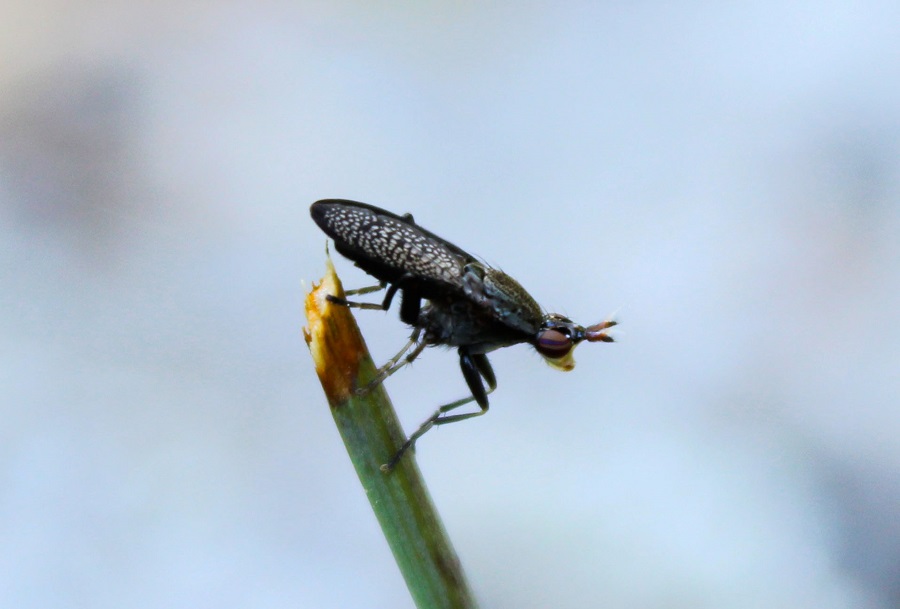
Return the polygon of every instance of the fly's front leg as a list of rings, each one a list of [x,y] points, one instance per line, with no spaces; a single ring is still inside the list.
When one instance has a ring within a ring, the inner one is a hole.
[[[483,353],[471,354],[463,346],[459,351],[461,368],[472,395],[439,407],[409,438],[401,447],[388,463],[382,465],[381,470],[386,473],[391,471],[409,449],[414,448],[415,442],[434,426],[452,423],[483,415],[489,410],[488,395],[497,387],[496,378],[488,359]],[[480,411],[462,414],[446,415],[449,411],[474,401],[479,405]],[[486,390],[482,378],[488,383]]]

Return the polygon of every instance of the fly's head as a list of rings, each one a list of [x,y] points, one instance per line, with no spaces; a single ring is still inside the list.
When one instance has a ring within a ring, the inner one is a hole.
[[[585,340],[589,342],[614,342],[613,338],[604,331],[616,325],[615,321],[605,321],[585,328],[560,315],[554,314],[548,314],[543,317],[541,326],[534,338],[534,347],[542,355],[549,365],[559,370],[568,371],[572,370],[575,365],[573,354],[574,348],[581,342]]]

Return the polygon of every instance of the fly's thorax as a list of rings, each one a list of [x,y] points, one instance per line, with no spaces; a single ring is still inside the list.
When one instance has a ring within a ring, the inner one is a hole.
[[[516,280],[503,272],[478,263],[469,263],[464,267],[463,280],[463,287],[467,296],[484,308],[492,312],[495,319],[512,328],[530,334],[538,329],[542,316],[540,306]]]

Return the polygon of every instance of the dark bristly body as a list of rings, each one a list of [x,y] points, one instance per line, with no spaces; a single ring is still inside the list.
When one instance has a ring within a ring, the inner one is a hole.
[[[604,331],[616,323],[607,321],[585,328],[558,314],[545,314],[524,288],[510,276],[479,261],[465,251],[417,225],[410,214],[401,216],[368,204],[338,199],[326,199],[314,203],[310,210],[313,219],[334,242],[337,250],[379,281],[381,286],[354,292],[361,293],[387,288],[382,304],[358,303],[332,299],[349,306],[387,310],[398,290],[401,296],[400,319],[415,328],[409,343],[381,369],[372,384],[376,384],[413,359],[428,345],[457,346],[463,375],[472,395],[441,407],[410,437],[384,469],[390,470],[422,434],[432,427],[484,414],[488,409],[488,395],[496,386],[496,380],[486,354],[495,349],[520,343],[530,343],[551,365],[564,371],[574,368],[573,349],[581,340],[613,342]],[[448,416],[449,411],[471,401],[479,405],[480,411]]]

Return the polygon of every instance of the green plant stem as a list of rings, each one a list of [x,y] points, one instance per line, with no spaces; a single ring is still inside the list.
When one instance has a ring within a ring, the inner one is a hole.
[[[336,424],[364,489],[418,609],[469,609],[477,606],[458,559],[431,499],[411,451],[388,473],[381,471],[381,465],[388,462],[406,438],[383,385],[379,385],[364,395],[357,395],[355,387],[364,387],[375,374],[376,368],[349,308],[329,302],[327,295],[344,296],[342,287],[329,258],[325,277],[306,298],[307,327],[304,333]]]

